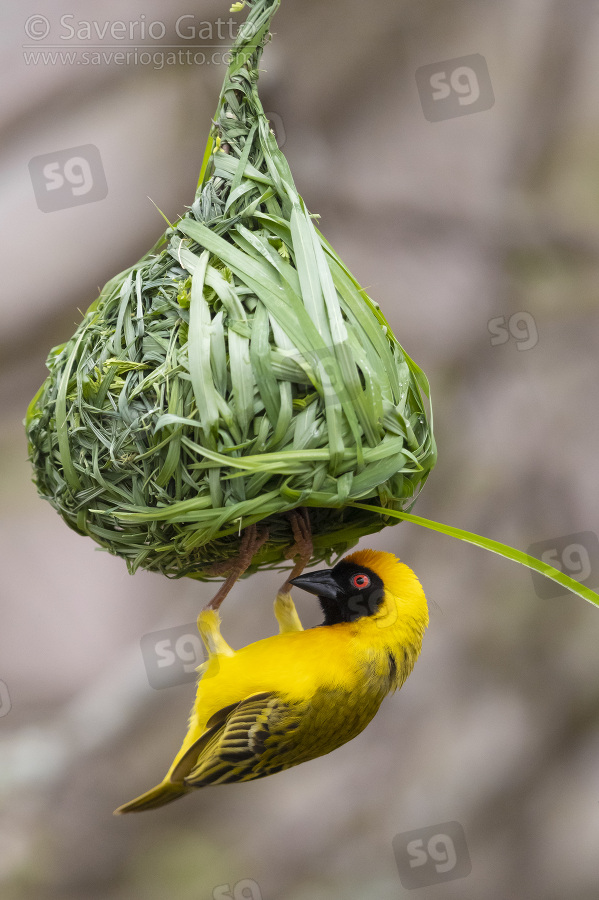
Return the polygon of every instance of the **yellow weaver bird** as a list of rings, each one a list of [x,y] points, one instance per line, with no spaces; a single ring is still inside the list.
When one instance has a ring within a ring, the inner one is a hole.
[[[428,617],[426,597],[414,572],[390,553],[363,549],[347,556],[332,568],[294,577],[291,583],[317,596],[325,617],[322,625],[304,631],[289,593],[278,593],[274,610],[280,629],[279,634],[256,642],[234,652],[221,635],[219,613],[206,608],[198,617],[198,626],[209,657],[198,669],[200,678],[186,738],[161,784],[115,811],[119,814],[156,808],[205,785],[247,781],[267,776],[328,753],[357,736],[373,718],[386,694],[400,687],[409,675],[420,652]]]

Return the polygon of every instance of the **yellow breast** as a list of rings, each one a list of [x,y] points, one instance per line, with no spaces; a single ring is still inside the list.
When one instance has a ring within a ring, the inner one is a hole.
[[[399,610],[396,598],[388,594],[376,615],[363,617],[354,622],[313,628],[306,631],[280,634],[254,643],[237,651],[231,656],[216,656],[210,662],[198,686],[196,709],[199,724],[207,721],[214,712],[255,692],[275,691],[292,700],[307,700],[322,689],[341,690],[349,694],[366,692],[378,698],[401,685],[410,672],[419,653],[427,618],[417,615],[412,603],[402,600],[403,605]]]

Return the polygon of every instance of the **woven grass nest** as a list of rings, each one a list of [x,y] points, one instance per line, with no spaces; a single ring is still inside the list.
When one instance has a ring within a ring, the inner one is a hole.
[[[257,92],[258,65],[279,0],[254,0],[236,41],[215,116],[193,205],[139,262],[110,280],[87,312],[72,338],[49,353],[49,374],[29,407],[26,427],[37,488],[71,527],[125,560],[131,573],[140,567],[174,577],[213,578],[212,566],[236,556],[243,528],[261,521],[269,534],[247,571],[281,566],[293,540],[288,512],[300,506],[308,511],[314,546],[311,564],[334,559],[367,535],[393,523],[384,510],[409,510],[436,460],[435,443],[422,395],[428,396],[427,378],[400,346],[376,303],[367,296],[316,227],[295,187],[287,162],[270,129]],[[354,501],[368,502],[377,512],[353,508]]]

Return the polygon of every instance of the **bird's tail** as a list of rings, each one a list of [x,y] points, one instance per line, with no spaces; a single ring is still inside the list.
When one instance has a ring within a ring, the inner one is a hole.
[[[182,783],[175,783],[168,781],[164,781],[149,791],[141,795],[137,798],[121,806],[114,811],[115,816],[131,812],[138,812],[147,810],[157,808],[175,800],[189,792],[190,788]]]

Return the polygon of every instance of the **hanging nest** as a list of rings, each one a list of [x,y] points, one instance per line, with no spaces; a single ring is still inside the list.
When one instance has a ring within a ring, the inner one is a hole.
[[[30,404],[26,427],[38,491],[78,533],[89,536],[108,551],[125,559],[131,573],[140,567],[174,577],[212,578],[212,565],[234,558],[239,550],[241,528],[262,521],[270,534],[247,572],[280,566],[294,541],[287,512],[301,506],[308,510],[314,545],[312,564],[330,560],[389,523],[384,510],[409,510],[435,462],[435,445],[422,398],[428,391],[427,378],[402,349],[376,303],[370,299],[314,225],[268,123],[257,93],[258,65],[279,0],[254,0],[234,46],[206,151],[194,204],[140,261],[108,282],[69,341],[51,351],[47,364],[50,374]],[[358,499],[376,506],[380,513],[352,508]]]

